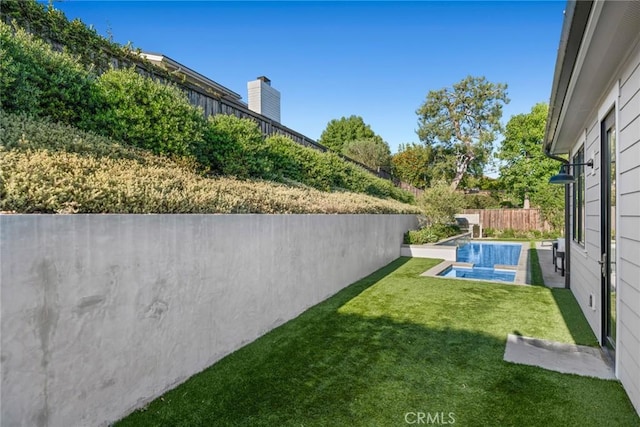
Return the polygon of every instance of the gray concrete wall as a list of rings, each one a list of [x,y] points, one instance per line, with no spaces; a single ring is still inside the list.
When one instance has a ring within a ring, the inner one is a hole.
[[[247,343],[398,257],[404,231],[417,225],[416,217],[397,215],[0,215],[1,309],[1,425],[6,426],[50,426],[101,425],[112,422]]]

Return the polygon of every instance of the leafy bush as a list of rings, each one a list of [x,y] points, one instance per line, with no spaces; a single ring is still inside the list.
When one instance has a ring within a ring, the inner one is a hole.
[[[485,209],[500,208],[500,200],[493,195],[479,194],[468,194],[464,196],[464,209]]]
[[[414,198],[410,193],[396,187],[389,181],[377,177],[357,165],[345,161],[333,152],[321,152],[298,144],[289,138],[281,135],[274,135],[266,139],[268,156],[272,164],[271,178],[281,180],[293,180],[312,187],[326,191],[337,189],[364,193],[383,198],[392,198],[407,203],[414,203]]]
[[[504,229],[500,234],[500,238],[516,238],[516,231],[512,229]]]
[[[24,213],[281,213],[418,213],[418,208],[391,200],[383,200],[361,194],[345,193],[326,193],[307,188],[292,188],[273,183],[254,181],[238,181],[226,178],[213,179],[204,177],[195,172],[192,164],[174,161],[136,148],[119,145],[104,137],[77,130],[70,126],[39,119],[0,113],[0,210]]]
[[[425,227],[418,230],[412,230],[405,233],[404,238],[404,244],[419,244],[434,243],[447,238],[460,234],[460,229],[457,225],[433,224],[433,225]]]
[[[175,86],[161,83],[139,74],[133,68],[120,70],[110,70],[100,76],[95,85],[94,95],[100,105],[99,111],[87,116],[84,128],[114,139],[122,141],[137,147],[148,149],[157,154],[184,156],[193,152],[197,146],[203,143],[205,120],[201,111],[190,104],[185,94]]]
[[[270,173],[271,165],[263,136],[256,122],[247,118],[240,118],[230,115],[218,115],[209,117],[204,135],[204,143],[197,148],[195,153],[197,158],[214,172],[223,175],[234,176],[238,178],[265,177]]]
[[[496,230],[492,228],[488,227],[486,228],[484,228],[482,232],[483,233],[483,237],[489,237],[487,238],[495,237],[497,234]]]
[[[530,240],[551,239],[559,237],[560,233],[556,231],[547,231],[543,232],[538,230],[522,231],[511,229],[498,230],[491,228],[483,228],[483,237],[503,239],[526,239]]]
[[[272,178],[280,180],[293,180],[320,190],[327,191],[338,188],[361,192],[365,192],[364,189],[356,189],[346,180],[347,170],[351,165],[347,163],[334,153],[327,152],[323,153],[317,150],[297,144],[289,138],[281,135],[273,135],[266,139],[268,155],[273,165]]]
[[[0,70],[0,101],[3,111],[15,113],[27,113],[42,117],[49,116],[54,120],[76,125],[84,112],[93,113],[96,107],[94,100],[88,95],[94,83],[94,77],[87,72],[77,58],[65,53],[54,52],[49,45],[18,28],[15,29],[0,21],[0,62],[2,66]]]
[[[35,118],[25,114],[15,115],[0,111],[0,140],[3,147],[8,150],[13,149],[45,149],[51,151],[64,151],[99,157],[106,157],[130,159],[143,163],[150,159],[149,153],[144,150],[124,146],[105,137],[82,131],[74,127],[60,123],[56,123],[45,119]]]
[[[1,0],[0,5],[0,14],[6,22],[13,22],[44,40],[64,47],[66,51],[77,57],[81,64],[88,70],[93,68],[101,72],[108,70],[114,58],[120,63],[129,63],[132,50],[130,46],[122,46],[98,34],[94,28],[87,27],[80,19],[69,21],[63,12],[53,7],[53,1],[49,1],[48,6],[35,0]]]
[[[348,157],[361,163],[374,170],[379,168],[383,168],[387,170],[391,170],[391,158],[390,149],[387,143],[380,138],[371,137],[349,141],[345,141],[343,146],[342,153]]]
[[[430,188],[426,189],[418,202],[430,224],[448,224],[453,222],[455,214],[461,212],[464,207],[464,195],[452,189],[449,185],[444,182],[439,182]]]

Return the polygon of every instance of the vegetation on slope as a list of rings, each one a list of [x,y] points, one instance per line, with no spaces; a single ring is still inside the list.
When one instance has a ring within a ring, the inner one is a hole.
[[[82,57],[52,50],[48,44],[20,28],[0,23],[0,55],[4,65],[0,75],[0,101],[5,112],[28,115],[58,121],[82,130],[112,138],[119,143],[144,149],[190,165],[188,172],[245,179],[264,179],[327,191],[363,193],[385,199],[390,198],[406,203],[415,202],[411,194],[394,186],[391,182],[381,179],[331,153],[322,153],[300,145],[282,136],[273,136],[266,140],[253,120],[221,115],[205,119],[201,110],[190,105],[186,96],[178,87],[140,75],[133,69],[109,70],[98,76],[92,66],[87,66],[86,51]],[[93,38],[92,34],[77,30],[81,23],[74,21],[73,25],[63,26],[65,30]],[[42,12],[59,24],[60,14]],[[5,157],[15,161],[24,154]],[[334,194],[333,199],[351,197]],[[88,206],[87,200],[74,203]],[[65,146],[67,140],[63,138],[59,141]],[[140,208],[132,206],[129,210],[136,211]],[[61,207],[56,206],[46,208],[57,210]],[[33,206],[27,210],[40,210]],[[141,169],[141,177],[147,173]],[[324,210],[316,206],[312,210]]]
[[[141,149],[120,145],[107,138],[80,131],[70,126],[26,116],[0,113],[0,210],[24,213],[420,213],[417,207],[391,200],[385,200],[361,194],[349,193],[328,193],[309,188],[294,188],[271,182],[220,177],[210,178],[197,173],[197,163],[187,158],[168,159]]]

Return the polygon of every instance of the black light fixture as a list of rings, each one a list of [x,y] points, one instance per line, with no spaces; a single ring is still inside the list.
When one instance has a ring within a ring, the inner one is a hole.
[[[569,167],[582,166],[588,166],[593,168],[594,164],[593,158],[584,163],[568,163],[561,166],[558,174],[553,176],[549,179],[549,184],[572,184],[575,180],[574,176],[568,173]]]

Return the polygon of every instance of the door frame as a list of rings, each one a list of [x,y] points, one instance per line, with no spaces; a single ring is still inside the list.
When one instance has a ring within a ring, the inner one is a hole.
[[[606,254],[606,260],[601,267],[601,318],[601,340],[602,346],[615,356],[617,335],[613,337],[614,341],[610,340],[610,332],[617,329],[617,324],[610,328],[611,296],[611,252],[610,248],[611,236],[611,199],[612,195],[611,180],[611,155],[617,158],[618,143],[617,138],[617,110],[615,104],[604,115],[600,121],[600,195],[601,199],[600,208],[600,261],[603,262],[603,255]],[[611,153],[609,142],[607,138],[607,131],[613,126],[616,141],[615,152]],[[617,188],[614,195],[617,204]],[[616,266],[618,260],[613,260]],[[616,223],[618,218],[613,218]]]

